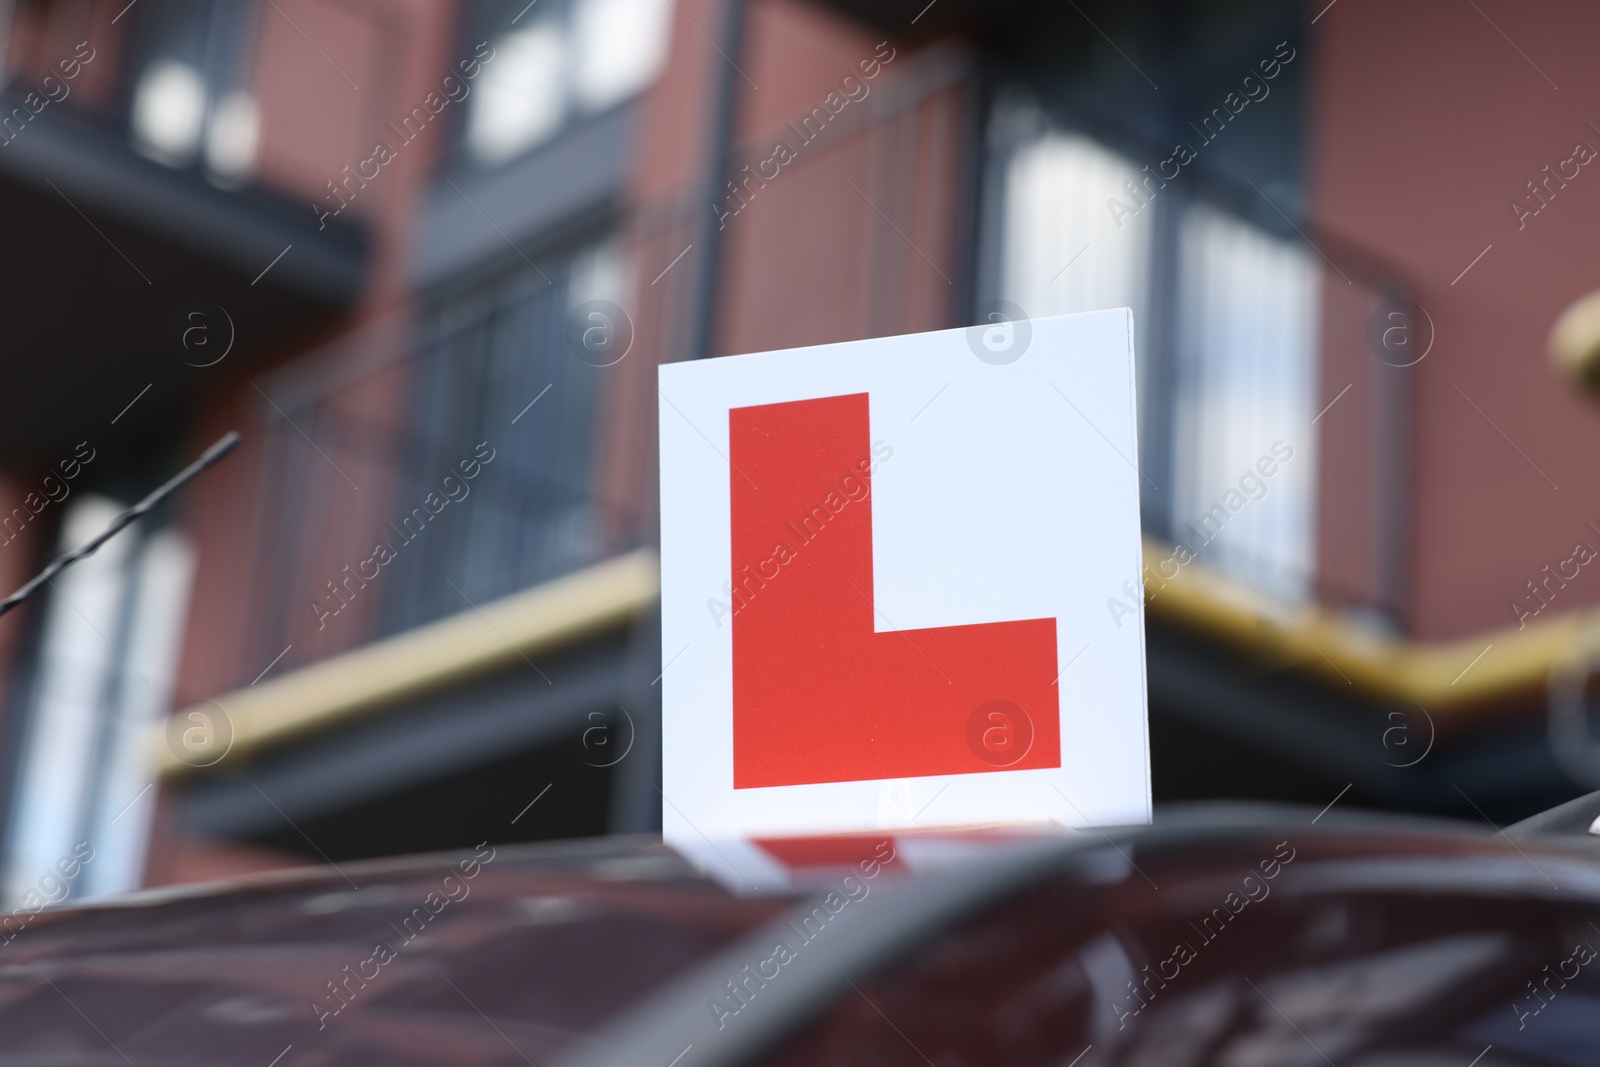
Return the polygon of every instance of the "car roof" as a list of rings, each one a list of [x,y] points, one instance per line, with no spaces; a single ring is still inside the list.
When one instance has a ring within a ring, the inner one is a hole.
[[[593,1033],[642,996],[764,923],[793,902],[793,892],[740,897],[698,873],[656,838],[611,838],[571,843],[500,847],[261,876],[205,886],[158,890],[87,905],[1,915],[0,940],[0,1058],[9,1063],[98,1062],[244,1064],[265,1067],[292,1046],[318,1050],[318,1063],[432,1064],[545,1061],[574,1041]]]
[[[308,1063],[619,1065],[726,1067],[745,1063],[828,1005],[845,988],[1043,876],[1076,894],[1140,885],[1138,872],[1226,863],[1286,834],[1307,854],[1293,874],[1325,889],[1329,871],[1404,892],[1437,893],[1441,884],[1466,886],[1505,902],[1549,897],[1600,901],[1600,851],[1567,841],[1513,840],[1460,824],[1252,806],[1163,813],[1155,827],[1082,833],[1065,840],[996,840],[987,854],[909,877],[902,871],[880,878],[869,864],[813,873],[804,886],[754,894],[707,878],[654,837],[614,838],[373,861],[132,895],[89,905],[1,915],[0,976],[0,1059],[8,1064],[129,1063],[273,1065]],[[778,938],[805,945],[774,988],[741,1007],[749,965],[770,957]],[[716,997],[735,1009],[736,1020],[706,1008]]]
[[[862,984],[920,954],[939,955],[962,924],[1024,891],[1046,889],[1068,914],[1085,914],[1097,901],[1140,901],[1127,913],[1176,914],[1199,899],[1214,905],[1240,874],[1256,873],[1255,861],[1300,851],[1301,859],[1276,884],[1277,900],[1389,898],[1429,901],[1450,895],[1469,901],[1475,917],[1508,924],[1554,908],[1592,907],[1600,901],[1600,842],[1567,834],[1547,836],[1529,823],[1520,835],[1450,820],[1363,813],[1325,813],[1283,805],[1204,804],[1164,809],[1151,827],[1093,829],[1066,839],[1001,842],[990,855],[930,875],[875,887],[857,903],[819,909],[815,895],[801,902],[778,922],[752,932],[642,1000],[605,1029],[599,1040],[574,1044],[557,1060],[556,1067],[746,1067],[811,1029],[838,1003],[854,1003]],[[1296,966],[1294,945],[1234,941],[1253,961]],[[1014,936],[1028,940],[1034,932],[1018,928]]]

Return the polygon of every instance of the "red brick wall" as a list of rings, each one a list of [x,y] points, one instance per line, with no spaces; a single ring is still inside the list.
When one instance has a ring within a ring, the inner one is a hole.
[[[1578,139],[1599,150],[1600,70],[1592,61],[1590,43],[1600,31],[1600,8],[1574,0],[1529,7],[1502,0],[1480,0],[1481,14],[1470,5],[1434,0],[1398,5],[1372,0],[1342,0],[1318,21],[1311,36],[1314,89],[1309,119],[1312,193],[1317,231],[1374,250],[1404,269],[1438,328],[1435,349],[1413,372],[1410,629],[1421,637],[1442,638],[1517,622],[1508,604],[1544,566],[1565,559],[1580,536],[1600,550],[1600,539],[1584,523],[1600,520],[1600,487],[1591,458],[1600,451],[1600,410],[1575,396],[1549,369],[1544,349],[1552,321],[1572,300],[1600,285],[1600,167],[1589,165],[1521,230],[1507,203],[1547,166],[1567,158]],[[1551,604],[1554,612],[1600,601],[1600,573],[1587,570]],[[1324,500],[1323,548],[1331,550],[1337,509]],[[1333,484],[1343,456],[1325,448],[1324,485]],[[1490,244],[1494,247],[1458,282],[1453,281]],[[1354,416],[1335,407],[1325,422]],[[1325,382],[1327,403],[1341,383]]]
[[[946,47],[911,53],[893,43],[878,54],[882,36],[804,0],[752,0],[739,62],[731,170],[742,179],[743,167],[771,159],[776,141],[785,139],[797,154],[772,180],[745,187],[749,205],[724,218],[712,353],[729,354],[949,327],[964,294],[958,243],[966,195],[961,178],[971,118],[962,56]],[[706,212],[727,212],[741,204],[727,192],[717,208],[704,200],[705,166],[717,78],[724,62],[694,28],[716,38],[722,24],[721,3],[680,4],[667,71],[646,101],[634,170],[632,244],[637,282],[635,350],[613,379],[600,435],[606,492],[655,512],[655,369],[658,363],[691,357],[688,346],[699,248],[652,285],[652,279],[697,237]],[[806,144],[786,125],[824,104],[848,74],[858,79],[848,90],[859,97],[833,115],[817,138]],[[863,80],[860,63],[877,61],[876,77]]]

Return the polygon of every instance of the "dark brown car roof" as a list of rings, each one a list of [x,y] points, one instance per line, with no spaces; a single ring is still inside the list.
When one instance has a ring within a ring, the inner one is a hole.
[[[513,847],[355,864],[191,889],[152,892],[106,904],[41,912],[0,949],[0,1063],[21,1064],[247,1064],[253,1067],[348,1064],[538,1064],[621,1013],[649,991],[776,915],[793,896],[738,897],[704,878],[654,838],[614,838],[567,844]]]

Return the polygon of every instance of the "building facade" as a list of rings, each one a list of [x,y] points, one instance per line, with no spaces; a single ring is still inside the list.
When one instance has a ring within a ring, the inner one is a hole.
[[[234,428],[240,451],[1,623],[6,892],[17,893],[80,840],[95,844],[80,896],[271,867],[497,841],[649,830],[659,826],[659,692],[677,650],[661,648],[657,605],[656,366],[665,362],[1129,305],[1136,320],[1144,529],[1145,589],[1106,589],[1104,627],[1147,627],[1156,799],[1272,798],[1509,818],[1600,783],[1586,736],[1588,569],[1600,537],[1600,497],[1582,475],[1600,420],[1545,358],[1551,324],[1598,282],[1583,171],[1600,139],[1576,26],[1598,17],[1576,3],[1535,19],[1495,7],[1148,0],[1135,4],[869,0],[267,0],[20,0],[9,6],[0,159],[11,340],[0,442],[4,581],[15,587]]]

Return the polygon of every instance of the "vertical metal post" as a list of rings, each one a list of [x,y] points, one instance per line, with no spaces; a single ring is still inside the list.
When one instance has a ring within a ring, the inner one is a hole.
[[[686,350],[687,358],[704,358],[712,354],[721,256],[720,226],[715,209],[728,176],[738,109],[738,80],[741,76],[737,65],[741,54],[745,25],[745,0],[725,0],[720,47],[721,52],[712,129],[710,133],[702,197],[704,214],[696,242],[702,250],[693,299]]]

